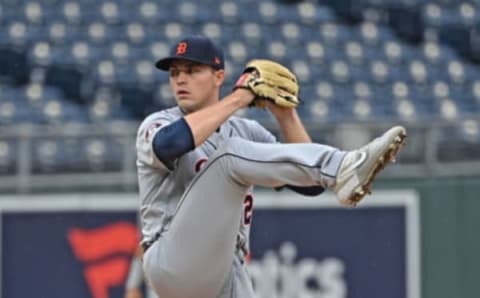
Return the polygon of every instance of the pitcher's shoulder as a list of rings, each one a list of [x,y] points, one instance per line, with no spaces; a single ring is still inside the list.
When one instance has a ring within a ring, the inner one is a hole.
[[[179,108],[177,107],[173,107],[171,108],[170,108],[154,112],[146,117],[145,117],[143,121],[141,122],[140,127],[148,123],[154,122],[159,120],[168,121],[173,121],[183,116],[183,114]]]

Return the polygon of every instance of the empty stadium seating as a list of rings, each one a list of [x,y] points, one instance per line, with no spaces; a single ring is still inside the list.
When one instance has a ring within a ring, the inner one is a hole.
[[[448,121],[459,124],[451,129],[457,138],[470,142],[479,136],[475,117],[480,111],[480,68],[474,61],[480,51],[476,30],[480,17],[477,5],[470,1],[424,0],[350,0],[304,1],[292,5],[271,0],[259,1],[248,0],[234,1],[209,0],[200,2],[185,0],[152,1],[112,0],[2,0],[0,6],[0,126],[24,123],[59,125],[74,123],[105,123],[118,120],[138,121],[151,112],[175,104],[168,83],[168,75],[155,69],[153,65],[156,59],[167,55],[171,44],[185,34],[202,34],[210,37],[225,49],[227,77],[222,94],[227,93],[249,59],[258,57],[275,59],[290,67],[297,75],[301,85],[300,96],[304,102],[298,110],[306,121],[335,123],[349,121],[369,122],[376,121]],[[86,140],[75,144],[57,140],[39,140],[35,147],[34,170],[40,173],[63,170],[54,165],[60,163],[65,170],[80,171],[87,169],[101,171],[116,168],[113,159],[122,160],[122,153],[104,154],[116,145],[114,140]],[[15,141],[0,140],[0,174],[14,170]],[[248,110],[247,115],[261,120],[270,116],[262,111]],[[441,158],[449,159],[447,152]]]
[[[341,120],[342,108],[362,100],[362,106],[374,104],[375,108],[361,115],[361,119],[370,119],[399,116],[397,101],[380,99],[381,93],[373,92],[358,99],[351,91],[356,81],[363,81],[374,91],[392,89],[397,82],[405,82],[410,89],[422,84],[425,89],[423,101],[411,98],[423,96],[416,93],[405,99],[416,109],[431,117],[441,117],[441,102],[423,104],[431,94],[427,91],[438,81],[445,81],[449,87],[470,83],[470,78],[478,73],[477,68],[459,57],[448,45],[431,40],[413,45],[402,40],[387,23],[365,20],[351,26],[342,19],[342,9],[348,10],[350,14],[363,12],[372,7],[388,11],[393,7],[423,7],[426,27],[439,27],[454,23],[470,24],[475,21],[474,6],[460,5],[456,16],[440,21],[432,20],[439,14],[434,7],[448,11],[456,6],[450,3],[427,1],[377,1],[361,0],[362,7],[349,1],[338,1],[330,7],[316,2],[304,2],[296,4],[284,4],[271,1],[210,2],[215,5],[210,9],[191,1],[144,1],[138,4],[127,0],[103,1],[73,1],[53,0],[23,1],[6,1],[1,5],[2,21],[0,57],[8,62],[0,74],[4,82],[25,85],[38,67],[44,71],[43,84],[60,89],[69,101],[90,106],[97,90],[106,87],[115,90],[121,97],[121,104],[136,120],[161,107],[162,100],[154,99],[156,86],[166,83],[166,78],[152,67],[153,61],[167,53],[171,43],[185,34],[206,34],[224,46],[228,68],[227,83],[232,83],[246,61],[254,57],[271,57],[285,63],[296,72],[304,90],[302,97],[312,102],[319,99],[314,87],[324,80],[332,84],[334,90],[345,89],[333,96],[335,102],[326,116]],[[478,104],[461,96],[454,99],[454,104],[460,106],[459,112],[478,112]],[[239,9],[240,5],[250,7],[256,9]],[[7,66],[15,62],[21,67]],[[344,117],[352,117],[348,112]]]

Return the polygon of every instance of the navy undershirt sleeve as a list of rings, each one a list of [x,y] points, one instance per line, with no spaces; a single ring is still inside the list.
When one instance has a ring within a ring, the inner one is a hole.
[[[168,166],[176,159],[195,148],[194,140],[192,132],[188,124],[184,118],[178,120],[161,129],[156,133],[152,143],[153,150],[158,159]]]
[[[285,187],[293,191],[305,196],[315,196],[319,195],[324,192],[325,189],[321,186],[299,186],[289,185],[285,185],[280,187],[275,188],[275,190],[279,191],[283,189]]]

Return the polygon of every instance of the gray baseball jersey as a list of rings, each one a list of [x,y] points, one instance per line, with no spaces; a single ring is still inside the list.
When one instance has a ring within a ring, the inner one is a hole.
[[[140,208],[143,242],[152,240],[158,232],[166,229],[174,213],[180,198],[193,178],[205,164],[211,154],[221,146],[224,140],[233,137],[239,137],[257,142],[276,142],[275,137],[262,126],[255,121],[238,117],[232,117],[227,121],[201,145],[181,157],[171,165],[165,165],[157,159],[152,149],[152,140],[157,131],[180,118],[184,115],[178,107],[168,109],[154,113],[147,117],[140,126],[137,136],[137,158],[138,178],[141,202]],[[243,212],[238,236],[240,252],[246,252],[248,248],[250,214],[247,209],[246,216]],[[251,208],[250,193],[246,197],[246,208]]]
[[[255,295],[245,267],[242,261],[242,252],[248,250],[248,237],[252,203],[251,189],[253,185],[272,187],[288,184],[300,186],[320,185],[326,188],[334,185],[337,172],[345,153],[335,148],[318,144],[277,144],[275,137],[255,121],[234,117],[228,120],[200,146],[184,155],[171,164],[165,165],[157,159],[152,148],[152,140],[156,132],[183,116],[178,107],[151,114],[140,126],[137,137],[137,163],[141,205],[142,232],[144,243],[156,238],[156,234],[160,233],[159,239],[153,243],[144,256],[143,268],[151,287],[163,298],[210,298],[214,297],[229,298],[251,298]]]

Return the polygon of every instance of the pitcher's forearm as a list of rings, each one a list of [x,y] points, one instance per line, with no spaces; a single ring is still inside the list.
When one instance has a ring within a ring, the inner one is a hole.
[[[253,99],[253,95],[250,91],[237,89],[237,90],[225,97],[217,103],[196,112],[189,114],[184,117],[191,129],[195,144],[196,147],[201,144],[216,130],[234,113],[238,110],[248,105]]]
[[[277,118],[282,134],[283,134],[285,143],[311,143],[312,141],[301,120],[296,110],[292,109],[288,109],[287,111],[282,111],[282,113],[276,113],[273,115]]]

